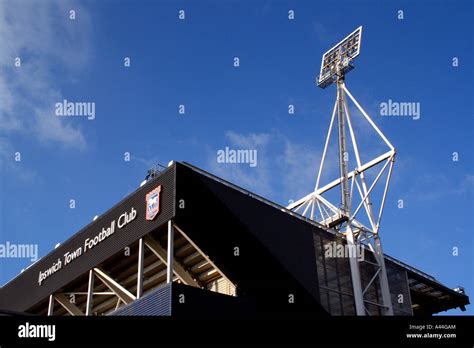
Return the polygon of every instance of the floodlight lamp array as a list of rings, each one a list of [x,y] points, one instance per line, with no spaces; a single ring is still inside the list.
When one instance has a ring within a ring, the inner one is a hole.
[[[320,88],[325,88],[337,80],[338,76],[342,76],[353,69],[354,67],[351,63],[353,59],[357,57],[360,52],[360,48],[362,32],[362,25],[325,53],[322,58],[321,68],[317,83]]]

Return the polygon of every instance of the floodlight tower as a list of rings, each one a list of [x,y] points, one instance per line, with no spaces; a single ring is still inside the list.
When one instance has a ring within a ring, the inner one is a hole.
[[[357,315],[369,315],[379,308],[382,315],[393,315],[393,311],[381,242],[378,233],[396,152],[392,145],[345,86],[345,75],[354,68],[351,62],[359,55],[361,42],[362,30],[361,26],[324,54],[317,83],[323,89],[336,83],[336,98],[314,191],[288,206],[289,209],[333,229],[346,240],[349,250],[364,250],[364,261],[372,265],[374,271],[368,279],[362,279],[357,255],[353,252],[349,257],[352,279],[353,291]],[[346,94],[350,98],[363,117],[388,148],[388,151],[366,163],[362,163],[347,101]],[[337,119],[339,160],[339,177],[322,187],[320,183],[336,115]],[[377,218],[372,199],[374,188],[385,173],[386,179]],[[327,192],[340,187],[341,201],[339,206],[332,203],[322,195]],[[346,140],[346,130],[349,133],[356,162],[353,170],[349,172],[349,156]],[[369,188],[365,174],[369,169],[382,166]],[[355,218],[363,206],[368,224],[365,224]],[[381,294],[381,301],[374,301],[374,294]]]

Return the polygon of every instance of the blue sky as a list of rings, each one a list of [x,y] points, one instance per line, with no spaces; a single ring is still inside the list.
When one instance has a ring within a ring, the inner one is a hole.
[[[0,243],[38,243],[40,257],[48,253],[57,242],[61,242],[138,187],[152,163],[166,164],[171,160],[186,161],[210,171],[281,204],[310,192],[314,185],[335,96],[334,86],[322,90],[314,84],[323,53],[360,25],[364,26],[361,54],[355,62],[356,69],[347,76],[347,86],[397,149],[397,157],[381,230],[385,252],[432,275],[450,287],[464,286],[469,295],[474,296],[472,231],[474,203],[473,108],[472,27],[473,4],[469,1],[343,1],[338,3],[307,1],[70,1],[0,1]],[[218,164],[216,152],[224,147],[258,149],[258,166]],[[64,100],[96,103],[96,119],[56,117],[53,105]],[[380,116],[380,103],[390,100],[421,103],[421,118]],[[381,153],[381,144],[364,122],[353,121],[368,157]],[[0,259],[0,283],[5,283],[31,262],[26,259]],[[329,165],[328,180],[336,169],[334,161]],[[474,314],[470,306],[466,312],[453,311],[449,314]],[[288,104],[295,105],[295,115],[288,115]],[[295,20],[288,20],[288,10],[295,10]],[[124,67],[124,57],[131,57],[131,67]],[[179,104],[185,105],[185,115],[178,114]],[[70,198],[76,200],[76,209],[69,209]],[[124,152],[131,153],[131,162],[124,161]],[[180,10],[185,10],[185,20],[177,19]],[[21,67],[14,66],[16,56],[21,58]],[[240,58],[240,67],[234,67],[234,57]],[[15,152],[21,152],[21,162],[15,161]],[[459,248],[459,256],[452,256],[453,247]],[[76,18],[71,21],[69,10],[75,10]],[[453,67],[453,57],[459,58],[459,66]],[[459,160],[453,162],[453,152],[458,152]],[[397,207],[400,198],[404,209]],[[402,9],[404,18],[397,17]]]

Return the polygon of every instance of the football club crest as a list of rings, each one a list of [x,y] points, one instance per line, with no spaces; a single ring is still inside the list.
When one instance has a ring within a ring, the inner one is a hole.
[[[158,215],[160,207],[160,201],[161,185],[150,191],[146,196],[146,220],[152,220]]]

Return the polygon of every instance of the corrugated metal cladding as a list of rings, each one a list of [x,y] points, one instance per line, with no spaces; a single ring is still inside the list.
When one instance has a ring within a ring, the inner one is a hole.
[[[411,298],[410,296],[410,292],[406,270],[397,265],[390,261],[386,260],[386,267],[389,286],[394,314],[400,316],[413,315]]]
[[[323,307],[332,315],[355,315],[355,306],[353,294],[351,274],[349,262],[347,258],[329,258],[325,257],[325,246],[330,245],[334,242],[341,245],[342,241],[330,233],[323,231],[315,231],[313,236],[314,238],[314,245],[316,256],[316,267],[319,279],[320,293],[320,301]]]
[[[140,238],[154,230],[174,217],[175,177],[175,166],[173,165],[102,215],[95,221],[85,227],[46,256],[3,287],[0,291],[0,308],[19,311],[24,311],[41,301],[73,280]],[[132,207],[136,210],[137,214],[135,219],[121,229],[116,226],[113,234],[65,266],[63,261],[62,268],[45,280],[41,286],[38,284],[39,272],[48,269],[60,258],[64,261],[64,254],[75,250],[80,247],[84,248],[84,243],[87,238],[93,238],[105,228],[109,227],[113,220],[117,221],[121,214],[131,211]],[[160,205],[160,210],[157,216],[152,222],[145,219],[146,211],[145,195],[159,185],[162,185]],[[40,228],[37,233],[41,233]]]
[[[257,305],[254,298],[246,296],[239,297],[229,296],[214,292],[177,283],[173,283],[172,288],[172,318],[197,319],[197,320],[223,318],[230,319],[249,318],[250,315],[257,315],[256,311]],[[271,318],[274,318],[273,312]],[[228,325],[232,325],[230,321]]]
[[[172,290],[172,284],[166,284],[155,289],[141,298],[125,306],[110,314],[112,316],[171,316]]]
[[[314,234],[315,249],[317,257],[316,267],[318,271],[321,303],[326,310],[333,315],[355,315],[356,313],[352,285],[352,280],[349,259],[343,257],[331,258],[325,257],[325,246],[331,246],[333,242],[338,245],[347,243],[329,233],[323,231],[319,231]],[[395,315],[412,315],[410,297],[406,271],[391,261],[386,259],[385,261],[393,310]],[[373,265],[365,262],[359,262],[362,283],[364,287],[370,282],[376,270]],[[379,287],[378,280],[376,280],[376,287],[372,287],[367,291],[366,298],[374,302],[382,302],[381,293],[377,290]],[[381,315],[380,308],[377,306],[366,304],[366,306],[372,315]],[[364,259],[374,263],[373,255],[364,250]]]

